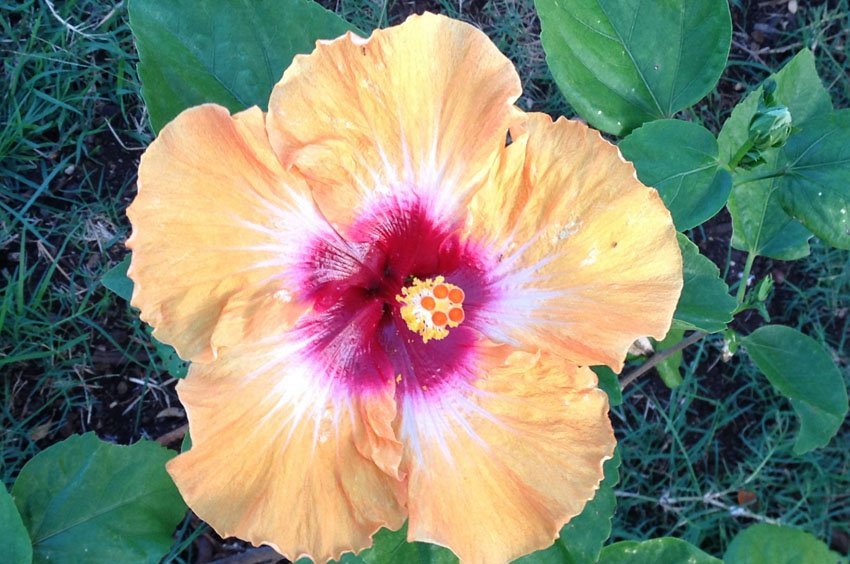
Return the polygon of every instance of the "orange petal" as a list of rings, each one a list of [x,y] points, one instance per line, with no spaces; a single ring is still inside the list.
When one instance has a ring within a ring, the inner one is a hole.
[[[470,230],[493,240],[506,256],[497,275],[505,292],[499,306],[488,314],[497,337],[534,349],[541,346],[579,365],[606,364],[620,371],[628,346],[637,338],[649,335],[661,340],[668,331],[682,286],[682,261],[672,220],[657,192],[639,183],[632,165],[622,159],[618,149],[582,123],[560,119],[554,124],[548,116],[530,113],[526,133],[508,147],[500,165],[494,169],[491,182],[472,198]]]
[[[437,404],[430,398],[406,403],[402,414],[402,438],[407,449],[406,460],[409,484],[409,539],[447,545],[465,562],[505,562],[552,544],[562,526],[580,511],[593,496],[603,476],[602,464],[613,455],[615,441],[608,415],[607,396],[596,387],[596,377],[588,368],[577,368],[556,357],[514,351],[504,363],[491,369],[471,390],[444,395]]]
[[[396,436],[393,424],[396,418],[397,408],[393,391],[395,387],[394,382],[389,382],[388,388],[382,393],[362,397],[354,402],[359,409],[355,416],[362,420],[362,425],[358,425],[353,434],[353,438],[356,448],[364,457],[372,459],[379,468],[387,474],[398,480],[402,480],[404,475],[400,468],[403,446]]]
[[[187,411],[193,444],[191,450],[173,459],[167,467],[189,507],[223,537],[237,536],[256,545],[267,544],[293,561],[305,555],[319,562],[338,558],[343,551],[357,551],[371,545],[371,537],[382,525],[397,529],[405,520],[403,483],[378,468],[377,464],[397,475],[402,449],[390,426],[396,414],[393,401],[394,383],[370,396],[354,399],[335,397],[319,376],[284,352],[285,343],[270,343],[264,346],[225,351],[210,365],[193,364],[188,377],[176,386],[180,399]]]
[[[313,54],[296,57],[272,93],[269,109],[269,139],[283,162],[297,166],[310,180],[320,206],[331,220],[343,224],[349,221],[364,199],[377,194],[413,192],[432,197],[434,205],[464,206],[465,196],[478,186],[504,143],[509,126],[523,115],[512,106],[521,92],[520,81],[511,63],[482,32],[468,24],[428,13],[408,18],[402,25],[375,31],[368,40],[350,33],[333,41],[319,42]]]
[[[270,314],[267,307],[259,308],[258,303],[274,304],[273,295],[279,298],[273,309],[280,325],[290,325],[302,308],[290,291],[285,275],[307,226],[319,224],[309,203],[309,190],[302,178],[283,170],[272,151],[265,132],[264,114],[256,107],[231,117],[226,109],[211,104],[187,110],[166,126],[144,154],[139,168],[138,195],[127,211],[134,231],[126,245],[133,250],[129,275],[135,283],[132,304],[141,310],[141,318],[155,328],[155,337],[174,346],[182,358],[206,362],[214,358],[216,349],[240,340],[252,315],[260,311]]]

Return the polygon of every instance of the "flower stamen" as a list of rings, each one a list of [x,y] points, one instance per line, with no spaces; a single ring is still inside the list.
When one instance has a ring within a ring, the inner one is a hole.
[[[450,328],[457,327],[466,318],[463,309],[463,302],[465,295],[462,289],[450,283],[446,283],[443,276],[423,280],[415,278],[410,286],[404,287],[401,294],[396,296],[396,300],[403,304],[400,310],[401,315],[410,330],[420,335],[425,343],[432,339],[440,340],[448,336]]]

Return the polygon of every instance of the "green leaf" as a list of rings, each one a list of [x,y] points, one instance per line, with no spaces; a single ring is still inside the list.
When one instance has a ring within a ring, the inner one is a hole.
[[[585,507],[580,514],[572,519],[560,530],[560,537],[556,544],[561,546],[563,551],[571,555],[575,562],[595,561],[599,554],[605,541],[609,538],[612,530],[611,522],[616,506],[616,500],[614,489],[620,479],[619,469],[621,464],[621,457],[617,448],[612,458],[603,464],[604,478],[594,497]]]
[[[595,562],[604,543],[611,534],[611,520],[616,507],[614,488],[619,481],[620,454],[617,448],[613,458],[604,463],[604,478],[594,497],[585,507],[582,512],[561,529],[559,538],[552,547],[538,551],[515,561],[515,564],[578,564],[588,562]]]
[[[699,564],[721,564],[720,560],[708,554],[683,540],[671,537],[663,537],[640,542],[636,541],[622,541],[608,546],[603,549],[597,564],[657,564],[676,563]]]
[[[779,260],[793,260],[807,256],[810,252],[808,241],[812,233],[800,224],[784,210],[778,192],[784,181],[777,177],[742,183],[746,178],[770,176],[777,168],[781,150],[775,149],[764,152],[766,164],[754,169],[750,174],[733,176],[733,188],[728,207],[733,221],[732,247]],[[833,110],[829,94],[818,77],[813,54],[805,48],[793,58],[778,72],[771,77],[776,83],[775,99],[790,110],[794,127],[800,127],[816,116]],[[729,162],[748,138],[749,123],[756,111],[763,91],[760,87],[748,95],[733,111],[729,119],[725,122],[718,139],[721,160]]]
[[[123,260],[104,274],[101,280],[102,284],[108,289],[120,297],[129,302],[131,298],[133,289],[133,281],[126,275],[130,264],[130,255],[127,255]]]
[[[151,441],[141,441],[131,446],[121,446],[102,442],[92,432],[67,439],[44,450],[25,465],[15,483],[12,492],[33,544],[35,562],[157,562],[171,548],[173,531],[184,515],[186,507],[164,467],[172,452]]]
[[[187,430],[181,442],[180,453],[184,453],[188,451],[192,448],[192,442],[190,432]]]
[[[733,314],[738,302],[729,294],[728,286],[720,277],[719,269],[711,260],[701,255],[697,247],[682,234],[678,234],[678,241],[683,257],[684,286],[674,316],[674,327],[680,329],[694,329],[712,333],[722,331],[726,328],[726,324],[732,320]]]
[[[558,86],[572,107],[596,128],[621,136],[647,121],[673,116],[680,110],[691,106],[712,90],[725,66],[731,42],[731,17],[726,0],[668,0],[664,2],[644,2],[640,0],[534,0],[542,25],[541,38],[549,67]]]
[[[757,524],[747,528],[733,539],[724,555],[724,562],[728,564],[774,564],[778,562],[785,562],[797,564],[834,564],[840,561],[840,556],[811,534],[789,527],[766,524]]]
[[[824,87],[817,73],[814,56],[810,49],[803,49],[778,72],[770,76],[776,83],[775,97],[778,102],[786,106],[791,113],[794,126],[798,126],[815,116],[832,110],[832,103],[828,92]],[[724,124],[718,138],[720,160],[728,163],[748,138],[750,122],[758,107],[758,102],[764,89],[760,86],[735,107],[731,115]]]
[[[782,209],[777,192],[780,186],[779,178],[769,178],[762,180],[734,185],[728,204],[728,208],[732,219],[733,232],[731,244],[734,248],[759,255],[782,260],[795,260],[810,254],[809,240],[812,236],[811,232]],[[753,170],[753,174],[760,174],[773,168],[774,164],[765,164]]]
[[[278,82],[296,54],[309,53],[314,49],[316,40],[334,38],[354,28],[337,16],[310,0],[256,0],[249,2],[235,2],[228,0],[208,0],[200,3],[193,0],[131,0],[129,7],[130,22],[140,57],[139,72],[142,83],[142,93],[149,111],[155,132],[186,108],[208,102],[220,104],[234,112],[256,105],[265,109],[273,86]]]
[[[671,389],[680,385],[683,380],[680,372],[680,368],[683,358],[682,351],[680,350],[660,362],[655,367],[659,375],[666,386]],[[680,328],[673,328],[668,333],[664,340],[658,342],[657,352],[662,352],[680,342],[684,336],[684,330]]]
[[[625,157],[634,163],[639,178],[643,183],[656,188],[665,204],[671,212],[677,230],[682,231],[698,226],[712,217],[724,207],[732,187],[732,176],[719,166],[717,141],[710,132],[698,124],[677,120],[659,120],[642,125],[620,142],[619,147]]]
[[[391,562],[418,564],[456,564],[460,561],[449,549],[439,546],[422,542],[410,542],[406,541],[407,533],[407,523],[397,532],[384,528],[374,535],[372,547],[365,550],[356,556],[350,553],[344,554],[338,561],[342,564],[385,564]],[[305,564],[310,561],[304,560]]]
[[[615,372],[606,366],[595,366],[591,368],[597,376],[599,388],[607,393],[610,407],[614,407],[622,404],[622,391],[620,386],[619,377]]]
[[[362,561],[367,564],[384,564],[388,562],[397,562],[429,564],[455,564],[459,562],[458,558],[448,549],[440,546],[421,542],[408,543],[406,539],[407,533],[406,523],[399,531],[391,531],[384,529],[376,534],[372,549],[361,554]]]
[[[790,216],[799,219],[804,226],[830,245],[844,249],[850,249],[850,108],[825,114],[811,119],[801,126],[801,130],[793,135],[782,149],[776,167],[786,172],[779,180],[779,203]]]
[[[161,342],[152,336],[152,330],[148,326],[147,331],[155,351],[166,371],[175,378],[184,378],[188,374],[189,362],[183,360],[177,353],[175,349],[171,346]]]
[[[777,390],[791,400],[791,404],[802,424],[793,449],[795,454],[801,454],[826,445],[841,425],[847,413],[847,393],[843,377],[825,349],[815,340],[789,327],[778,325],[769,325],[760,328],[741,340],[753,361]]]
[[[760,85],[757,90],[751,92],[740,102],[734,107],[729,117],[724,123],[717,138],[718,144],[718,155],[721,161],[730,166],[734,158],[743,145],[749,140],[749,125],[758,108],[763,89]]]
[[[32,562],[33,556],[31,541],[14,501],[4,486],[0,491],[0,535],[3,557],[8,563],[22,564]]]

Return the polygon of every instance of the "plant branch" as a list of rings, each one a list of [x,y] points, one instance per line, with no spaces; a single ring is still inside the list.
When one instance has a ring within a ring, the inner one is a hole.
[[[661,362],[687,347],[699,341],[705,337],[707,333],[700,331],[696,331],[678,343],[668,348],[658,352],[651,357],[643,364],[622,378],[620,384],[623,390],[636,379],[650,370]]]
[[[729,513],[732,517],[739,517],[748,518],[759,522],[777,525],[782,524],[780,520],[771,518],[755,513],[740,505],[730,504],[725,503],[722,498],[729,495],[730,491],[707,493],[702,496],[671,497],[664,495],[657,499],[642,495],[620,490],[615,490],[616,497],[634,498],[650,502],[654,502],[661,506],[664,510],[679,513],[686,509],[687,505],[694,503],[702,503],[719,509]]]

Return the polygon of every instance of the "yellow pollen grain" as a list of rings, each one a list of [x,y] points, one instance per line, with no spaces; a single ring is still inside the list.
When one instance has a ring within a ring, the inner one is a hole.
[[[403,304],[400,310],[400,314],[410,330],[420,335],[425,343],[431,340],[441,340],[448,336],[449,330],[458,326],[465,318],[463,311],[463,300],[465,295],[462,289],[455,285],[447,282],[443,276],[422,280],[414,278],[412,284],[403,288],[401,294],[396,296],[396,300]]]

